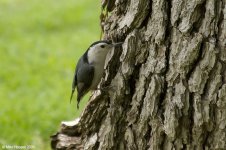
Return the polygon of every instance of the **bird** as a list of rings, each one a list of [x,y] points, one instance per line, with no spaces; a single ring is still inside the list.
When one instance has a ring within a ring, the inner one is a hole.
[[[76,86],[77,88],[77,109],[79,109],[79,105],[80,101],[84,95],[88,93],[91,90],[96,90],[99,83],[102,77],[104,72],[104,68],[106,57],[109,51],[110,51],[115,48],[114,47],[120,46],[124,43],[123,42],[113,43],[111,41],[107,40],[102,40],[92,43],[86,51],[80,58],[77,64],[75,69],[74,76],[72,84],[72,89],[71,93],[70,102],[71,102]]]

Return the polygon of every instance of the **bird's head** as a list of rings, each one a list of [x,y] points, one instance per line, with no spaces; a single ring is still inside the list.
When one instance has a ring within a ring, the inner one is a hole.
[[[101,40],[103,41],[99,41],[92,43],[94,44],[91,44],[88,50],[88,59],[91,64],[92,62],[106,57],[107,53],[115,47],[120,46],[124,43],[122,42],[116,43],[112,43],[112,42],[105,40]]]

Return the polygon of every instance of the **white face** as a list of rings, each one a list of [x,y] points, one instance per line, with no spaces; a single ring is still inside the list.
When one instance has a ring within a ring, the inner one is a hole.
[[[106,57],[106,56],[110,50],[114,47],[112,44],[108,44],[103,42],[104,43],[99,43],[95,45],[91,46],[88,52],[88,59],[89,63],[90,63],[101,62],[99,61],[104,62]]]
[[[103,43],[99,43],[91,47],[92,49],[93,47],[94,51],[100,51],[98,52],[108,51],[113,48],[113,45],[111,44]]]

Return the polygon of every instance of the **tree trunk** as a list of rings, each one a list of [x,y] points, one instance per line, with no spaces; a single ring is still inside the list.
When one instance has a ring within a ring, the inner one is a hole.
[[[122,48],[116,49],[109,55],[108,63],[106,67],[105,76],[100,84],[108,90],[95,92],[80,118],[72,122],[62,123],[61,129],[56,135],[52,136],[52,149],[77,149],[106,150],[111,149],[115,150],[176,149],[200,150],[207,149],[226,149],[226,0],[119,0],[105,0],[102,5],[106,10],[102,16],[101,24],[103,28],[105,39],[112,39],[115,41],[125,41]]]

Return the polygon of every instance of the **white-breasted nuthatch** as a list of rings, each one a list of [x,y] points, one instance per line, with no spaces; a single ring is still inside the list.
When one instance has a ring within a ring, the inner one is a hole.
[[[99,83],[103,75],[104,71],[105,60],[107,55],[109,51],[113,49],[114,47],[122,45],[122,42],[118,43],[112,43],[109,41],[105,40],[101,40],[101,41],[94,42],[81,57],[78,62],[76,67],[73,81],[72,86],[72,91],[70,101],[71,101],[76,87],[77,85],[77,108],[79,108],[79,103],[81,99],[88,91],[92,90],[96,90]]]

